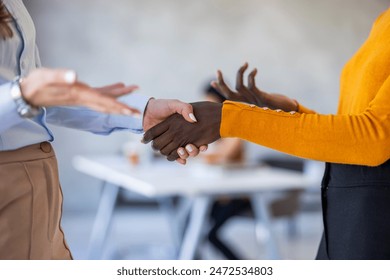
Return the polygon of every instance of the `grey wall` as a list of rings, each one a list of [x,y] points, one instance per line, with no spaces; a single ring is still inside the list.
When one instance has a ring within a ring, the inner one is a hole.
[[[195,1],[183,0],[110,0],[66,0],[35,0],[26,2],[34,18],[38,33],[38,40],[44,65],[51,67],[64,67],[76,69],[81,79],[96,85],[120,81],[140,84],[142,93],[156,97],[177,98],[187,101],[199,100],[201,85],[221,67],[232,81],[236,70],[245,60],[259,69],[259,85],[266,90],[285,93],[320,112],[335,113],[338,96],[338,79],[342,66],[366,38],[372,23],[379,13],[388,7],[389,1],[381,0],[332,0],[324,1],[302,0],[289,1],[285,0],[199,0]],[[129,135],[119,134],[108,137],[101,137],[61,128],[52,128],[57,136],[55,144],[60,163],[61,175],[66,199],[65,210],[93,207],[98,195],[96,186],[98,182],[74,171],[71,166],[71,159],[77,153],[91,153],[116,152]]]

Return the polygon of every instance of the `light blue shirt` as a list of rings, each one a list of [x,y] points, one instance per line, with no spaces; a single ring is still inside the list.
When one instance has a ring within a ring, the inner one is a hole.
[[[22,1],[23,0],[3,0],[4,4],[14,18],[14,22],[11,23],[11,27],[14,33],[14,37],[4,40],[0,38],[0,151],[11,150],[17,149],[25,146],[42,142],[55,140],[52,133],[46,123],[83,130],[98,134],[106,135],[114,131],[125,130],[129,130],[138,133],[142,133],[142,118],[135,118],[127,116],[103,114],[81,107],[53,107],[43,108],[42,113],[34,119],[27,119],[21,118],[17,112],[15,104],[10,94],[11,82],[17,75],[23,77],[28,75],[30,71],[40,66],[40,62],[38,50],[36,44],[35,28],[31,18]],[[119,100],[143,112],[150,97],[148,97],[137,94],[131,94]]]

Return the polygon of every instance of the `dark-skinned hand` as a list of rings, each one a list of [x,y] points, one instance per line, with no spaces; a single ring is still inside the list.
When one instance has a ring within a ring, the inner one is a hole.
[[[192,107],[197,118],[197,123],[188,123],[180,114],[175,114],[171,116],[164,121],[145,132],[143,139],[144,144],[153,141],[152,144],[153,149],[160,151],[169,161],[173,161],[179,158],[176,150],[180,147],[184,147],[188,144],[192,144],[198,147],[212,143],[220,138],[220,129],[222,108],[222,104],[210,102],[199,102],[195,103],[191,103]]]
[[[257,72],[256,67],[248,76],[248,86],[245,86],[243,77],[245,72],[248,68],[248,63],[246,63],[238,70],[236,78],[236,91],[231,90],[226,84],[224,80],[222,72],[219,69],[217,72],[217,80],[213,81],[211,85],[227,98],[228,100],[235,101],[243,102],[255,105],[259,107],[267,107],[271,109],[280,109],[284,111],[298,111],[298,103],[294,100],[280,94],[273,94],[265,92],[257,88],[256,84],[255,79]]]

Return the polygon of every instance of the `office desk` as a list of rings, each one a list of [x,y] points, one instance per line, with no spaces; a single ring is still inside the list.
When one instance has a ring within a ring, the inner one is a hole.
[[[281,169],[266,167],[232,168],[226,168],[219,166],[212,166],[191,162],[184,166],[164,160],[159,160],[150,164],[131,166],[124,157],[112,155],[103,156],[78,156],[74,158],[73,164],[76,170],[102,180],[104,185],[91,237],[89,257],[93,259],[100,258],[114,209],[119,189],[123,188],[150,198],[158,199],[175,196],[185,197],[187,201],[179,212],[181,221],[188,212],[189,218],[189,223],[184,229],[183,238],[176,239],[178,248],[178,259],[193,259],[198,245],[203,233],[202,229],[209,212],[214,197],[221,195],[247,195],[251,197],[251,201],[257,225],[264,225],[262,235],[266,237],[267,255],[268,259],[280,259],[279,253],[273,232],[268,208],[267,193],[292,189],[313,187],[313,181],[301,173]]]

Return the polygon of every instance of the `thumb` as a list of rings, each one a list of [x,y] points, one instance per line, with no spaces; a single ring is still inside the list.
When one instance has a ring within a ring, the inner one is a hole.
[[[193,108],[190,104],[182,102],[178,100],[172,100],[170,106],[172,110],[181,115],[182,115],[185,120],[191,123],[197,122],[197,120],[193,112]]]

